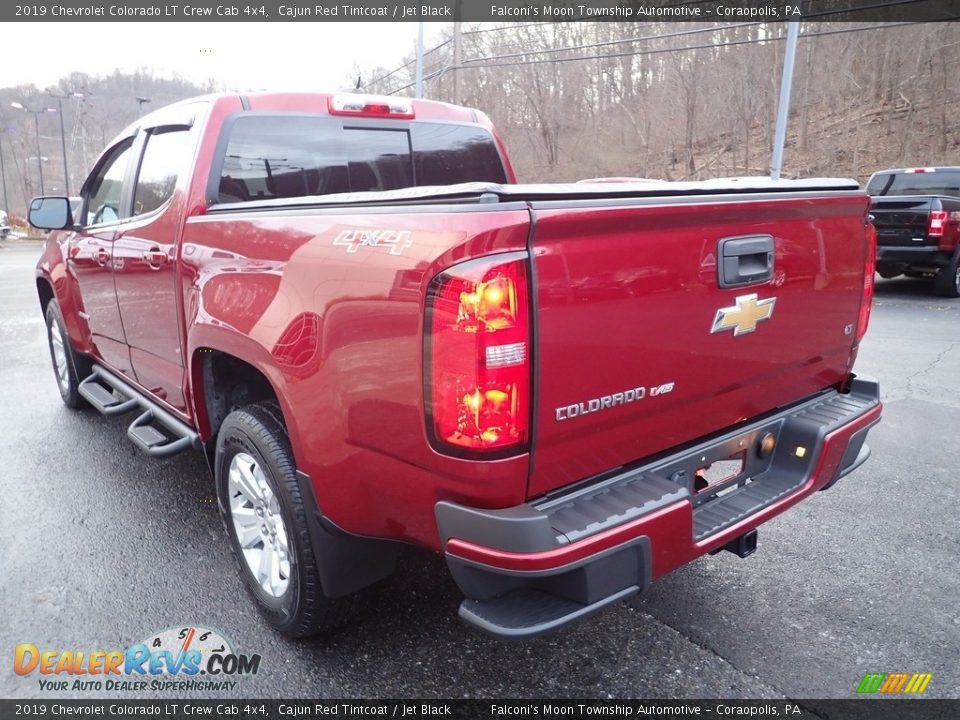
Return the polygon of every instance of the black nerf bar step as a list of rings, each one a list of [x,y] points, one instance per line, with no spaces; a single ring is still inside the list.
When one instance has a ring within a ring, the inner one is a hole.
[[[97,381],[98,375],[93,373],[79,384],[78,391],[91,405],[104,415],[118,415],[126,413],[138,407],[137,399],[122,396],[116,391],[103,385]]]
[[[138,409],[143,411],[128,428],[127,437],[146,454],[156,457],[168,457],[190,449],[197,449],[201,447],[199,436],[193,429],[149,399],[130,385],[99,365],[94,365],[91,375],[81,382],[78,389],[80,393],[92,406],[105,415],[119,415]]]

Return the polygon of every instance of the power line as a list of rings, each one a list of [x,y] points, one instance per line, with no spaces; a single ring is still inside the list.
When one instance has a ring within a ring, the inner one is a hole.
[[[489,28],[480,28],[461,32],[461,36],[476,35],[492,32],[499,32],[533,26],[548,26],[552,23],[540,21],[539,22],[517,23],[511,23]],[[372,86],[392,76],[415,63],[414,58],[395,69],[375,79],[368,81],[366,85]],[[698,30],[666,34],[652,37],[672,37],[701,32],[715,31],[716,27]],[[425,51],[424,57],[451,43],[453,39],[449,39]],[[618,44],[646,38],[637,38],[624,40],[612,41],[609,44]],[[605,24],[607,21],[580,21],[580,24]],[[763,24],[759,23],[744,23],[728,27],[739,27]],[[707,0],[690,0],[690,2],[679,4],[695,4]],[[551,50],[545,50],[539,52],[558,52],[566,48]],[[913,1],[928,1],[926,0],[909,0]]]
[[[572,50],[609,46],[634,42],[679,37],[717,31],[762,25],[762,22],[749,22],[672,32],[668,33],[616,40],[578,46],[539,50],[469,59],[463,61],[461,65],[494,59],[506,59],[514,57],[525,57],[529,55],[555,53]],[[510,29],[535,25],[544,26],[542,21],[532,23],[520,23],[513,25],[462,33],[463,35]],[[414,63],[412,59],[392,72],[366,84],[372,85],[397,73]],[[452,66],[448,63],[441,71],[432,73],[430,79],[442,74]],[[438,49],[452,41],[448,40],[428,51],[425,55]],[[410,84],[393,90],[388,93],[392,94],[413,86]],[[592,24],[599,24],[600,21],[593,21]],[[473,67],[485,67],[482,65],[473,65]],[[704,0],[691,0],[695,3]],[[926,0],[907,0],[911,2]]]
[[[678,48],[667,48],[616,53],[599,54],[516,62],[465,65],[464,69],[499,67],[581,61],[585,60],[653,55],[657,54],[750,44],[783,41],[785,37],[779,36],[772,37],[733,41],[721,43],[709,43]],[[802,34],[802,38],[859,32],[869,30],[890,28],[921,24],[925,24],[925,21],[914,21],[910,22],[888,23],[864,27]],[[946,21],[960,19],[960,16],[952,16],[943,20]],[[450,68],[455,71],[459,68]]]
[[[481,34],[491,32],[497,32],[520,27],[537,26],[543,26],[545,23],[541,21],[539,22],[517,23],[504,24],[504,25],[488,28],[481,28],[463,32],[462,35],[468,35]],[[590,21],[596,23],[602,21]]]
[[[664,38],[671,38],[730,29],[762,25],[762,22],[750,22],[669,33],[558,48],[526,51],[464,60],[460,66],[451,66],[449,62],[439,73],[441,75],[448,69],[458,70],[469,63],[473,67],[492,67],[493,65],[474,64],[483,61],[559,53],[566,51],[604,47]],[[834,15],[927,2],[932,0],[892,0],[868,5],[828,10],[808,14],[803,17],[803,21]],[[481,28],[463,32],[462,35],[476,35],[491,32],[499,32],[524,27],[549,25],[552,23],[536,22],[505,24],[489,28]],[[643,51],[616,54],[587,56],[580,58],[557,59],[565,62],[580,59],[600,59],[604,57],[612,58],[656,53]],[[416,60],[411,60],[390,72],[365,84],[373,86],[403,70],[413,64]],[[424,52],[424,57],[451,43],[451,38]],[[709,0],[689,0],[671,4],[678,6],[701,4]],[[542,63],[545,61],[529,61],[529,63],[497,63],[505,66]],[[747,44],[754,41],[732,41],[724,45],[733,45]],[[389,91],[390,95],[413,86],[411,84]],[[676,50],[695,49],[702,49],[710,45],[701,45]],[[778,41],[783,38],[776,37],[756,41]],[[838,31],[824,31],[823,35],[838,34]],[[582,21],[596,25],[605,21]],[[894,27],[909,23],[898,23],[885,26]],[[807,34],[802,37],[814,37],[818,34]],[[434,72],[431,77],[435,77],[438,73]]]
[[[573,50],[585,49],[652,40],[671,38],[730,29],[757,26],[764,23],[758,22],[750,22],[731,25],[726,25],[660,34],[643,36],[618,40],[606,41],[576,46],[527,51],[480,58],[473,58],[462,61],[464,65],[485,60],[506,59],[531,55],[550,54]]]
[[[473,58],[463,61],[464,65],[486,60],[507,59],[532,55],[540,55],[557,53],[566,51],[605,47],[621,44],[685,36],[689,35],[763,25],[763,22],[749,22],[729,25],[722,25],[670,33],[651,35],[572,46],[519,52],[479,58]],[[927,2],[931,0],[891,0],[891,1],[853,8],[849,7],[805,15],[802,20],[806,21],[815,18],[838,14],[913,4],[920,2]],[[707,0],[691,0],[691,2],[679,4],[697,4]],[[619,57],[614,54],[610,57]]]
[[[460,67],[446,67],[442,71],[433,73],[430,79],[442,74],[448,70],[456,72],[462,69],[490,68],[577,61],[634,56],[640,56],[751,44],[783,41],[785,37],[758,38],[720,43],[708,43],[677,48],[667,48],[617,53],[613,53],[533,60],[522,62],[513,62],[464,65]],[[802,34],[801,39],[814,37],[843,34],[923,24],[930,24],[923,21],[912,21],[910,22],[888,23],[863,27],[824,31]],[[413,82],[386,93],[392,95],[413,87]],[[960,16],[952,16],[943,20],[958,20]]]
[[[852,12],[861,12],[867,10],[891,7],[902,5],[914,4],[920,2],[929,2],[932,0],[892,0],[894,1],[861,6],[855,8],[851,8],[828,10],[804,15],[803,20],[806,21],[816,18]]]
[[[374,85],[392,76],[413,64],[416,62],[416,58],[414,58],[388,73],[374,80],[368,81],[365,85]],[[424,57],[434,52],[451,43],[453,39],[449,39],[424,52]]]

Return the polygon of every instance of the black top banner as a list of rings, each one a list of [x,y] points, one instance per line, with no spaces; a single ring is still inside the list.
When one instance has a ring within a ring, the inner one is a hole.
[[[454,22],[549,22],[582,21],[639,22],[659,21],[720,22],[763,21],[767,22],[802,21],[923,22],[960,20],[960,0],[778,0],[771,2],[755,0],[420,0],[251,0],[243,2],[218,0],[158,1],[142,0],[39,0],[31,3],[4,3],[0,9],[0,22],[45,21],[61,22],[122,21],[183,22],[326,22],[349,21]]]
[[[960,712],[960,700],[792,700],[597,700],[593,699],[535,700],[492,699],[488,700],[352,700],[342,699],[306,700],[188,700],[174,698],[158,700],[124,700],[120,699],[66,700],[46,698],[30,700],[0,700],[0,718],[30,718],[37,720],[72,717],[192,719],[210,717],[238,720],[279,720],[285,718],[330,718],[334,720],[358,720],[362,718],[395,718],[399,720],[419,720],[426,718],[513,720],[536,720],[612,718],[676,718],[759,719],[780,718],[816,720],[955,720]]]

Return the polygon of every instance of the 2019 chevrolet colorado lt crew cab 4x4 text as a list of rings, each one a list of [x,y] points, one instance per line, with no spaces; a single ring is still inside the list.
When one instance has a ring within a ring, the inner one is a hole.
[[[59,391],[69,407],[90,404],[107,415],[135,414],[127,435],[147,454],[161,457],[192,448],[204,451],[214,474],[219,505],[246,584],[270,624],[297,637],[335,626],[353,605],[349,596],[391,573],[400,542],[441,552],[465,597],[459,613],[467,622],[503,637],[544,633],[642,589],[654,579],[706,553],[727,548],[747,556],[755,547],[757,526],[857,468],[870,454],[864,438],[881,413],[877,382],[851,373],[859,343],[868,326],[874,271],[874,235],[867,221],[868,195],[844,179],[518,185],[500,139],[482,112],[439,103],[365,95],[212,95],[145,115],[108,145],[83,186],[81,210],[74,217],[67,198],[36,198],[29,212],[33,225],[52,230],[36,274]]]

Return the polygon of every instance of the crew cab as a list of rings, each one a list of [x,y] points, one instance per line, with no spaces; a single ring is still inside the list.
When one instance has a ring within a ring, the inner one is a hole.
[[[922,167],[890,170],[875,173],[868,182],[867,189],[872,198],[871,212],[877,232],[877,269],[882,278],[892,278],[901,275],[931,278],[936,292],[940,295],[953,298],[960,297],[960,167]]]
[[[108,144],[83,186],[76,214],[66,197],[35,198],[29,211],[32,225],[52,230],[37,269],[37,286],[59,392],[67,406],[132,417],[127,436],[150,457],[162,458],[191,449],[206,454],[222,514],[244,583],[270,625],[298,637],[337,627],[358,607],[354,595],[390,574],[402,543],[441,553],[465,597],[459,613],[468,623],[500,637],[526,637],[553,630],[628,596],[697,557],[727,548],[744,558],[756,549],[758,526],[850,473],[869,458],[866,434],[881,416],[878,382],[851,371],[869,320],[874,273],[874,232],[867,220],[869,197],[850,179],[518,184],[499,136],[483,112],[435,102],[357,95],[222,94],[183,102],[142,117]]]

